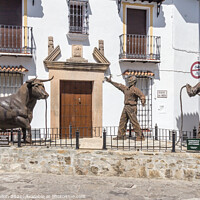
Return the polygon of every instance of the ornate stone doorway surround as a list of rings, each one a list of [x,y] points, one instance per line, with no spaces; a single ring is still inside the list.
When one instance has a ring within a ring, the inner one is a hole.
[[[60,80],[87,81],[93,81],[92,98],[92,127],[102,127],[102,86],[104,78],[104,74],[108,68],[110,64],[108,60],[104,57],[103,52],[104,52],[101,48],[97,49],[95,46],[93,53],[93,56],[98,63],[90,63],[82,57],[82,47],[80,46],[81,51],[79,53],[75,51],[75,55],[73,52],[72,54],[72,58],[68,59],[66,62],[60,61],[54,61],[56,57],[60,54],[60,48],[58,45],[55,49],[49,46],[50,49],[48,57],[44,61],[45,66],[49,69],[49,77],[55,76],[51,82],[50,89],[50,102],[51,100],[50,107],[51,119],[50,124],[51,128],[60,128]],[[73,51],[73,48],[77,48],[72,46],[72,53]],[[99,42],[102,44],[102,41]],[[48,38],[52,40],[52,38]]]

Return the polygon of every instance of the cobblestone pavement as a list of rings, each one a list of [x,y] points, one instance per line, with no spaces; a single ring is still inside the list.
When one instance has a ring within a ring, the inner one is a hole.
[[[147,179],[124,178],[120,177],[106,177],[84,176],[71,176],[47,174],[35,174],[1,173],[0,177],[0,199],[4,200],[9,199],[59,199],[88,200],[150,200],[148,199],[157,200],[200,200],[200,181],[195,181],[191,182],[187,181],[165,180]]]

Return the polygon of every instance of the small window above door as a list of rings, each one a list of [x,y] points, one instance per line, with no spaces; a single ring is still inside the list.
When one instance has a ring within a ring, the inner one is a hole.
[[[88,28],[88,1],[86,0],[85,1],[81,0],[68,0],[69,16],[69,30],[68,37],[73,40],[83,40],[87,38],[89,26]],[[87,37],[84,37],[85,36]]]

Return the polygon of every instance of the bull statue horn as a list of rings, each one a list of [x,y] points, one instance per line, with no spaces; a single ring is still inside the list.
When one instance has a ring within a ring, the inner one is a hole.
[[[200,94],[200,82],[198,83],[193,87],[188,84],[186,84],[186,86],[187,92],[190,97],[192,97],[198,94],[199,96]]]
[[[36,78],[32,79],[26,81],[26,83],[30,83],[29,84],[33,82],[37,79],[37,75]]]
[[[52,78],[45,80],[37,79],[41,82],[45,82],[50,81],[55,77],[53,75]]]

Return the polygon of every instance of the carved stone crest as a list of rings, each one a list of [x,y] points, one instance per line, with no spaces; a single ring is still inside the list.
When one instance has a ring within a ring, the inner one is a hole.
[[[83,46],[81,45],[72,45],[72,57],[69,59],[67,59],[67,62],[88,62],[87,60],[83,58]]]

